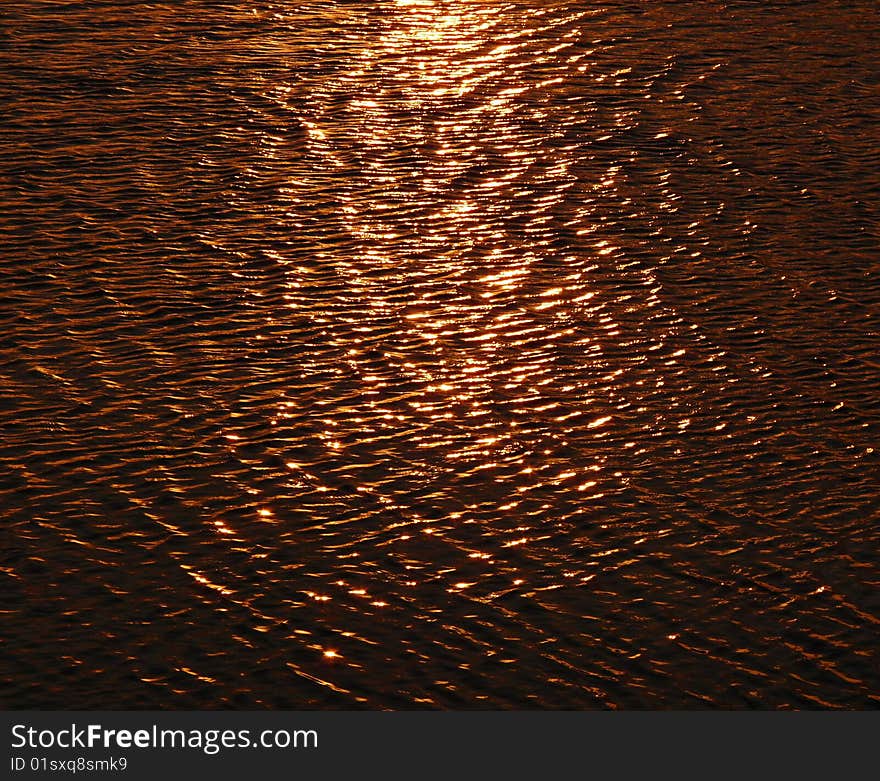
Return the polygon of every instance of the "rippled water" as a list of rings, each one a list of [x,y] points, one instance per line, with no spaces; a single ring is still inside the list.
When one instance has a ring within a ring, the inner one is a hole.
[[[880,15],[876,2],[493,2],[469,0],[129,3],[5,3],[2,12],[0,403],[0,572],[3,581],[0,702],[7,707],[506,708],[877,707],[880,702],[880,457],[880,229]]]

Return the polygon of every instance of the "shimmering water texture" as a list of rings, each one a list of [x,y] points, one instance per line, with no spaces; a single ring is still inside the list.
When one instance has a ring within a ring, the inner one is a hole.
[[[873,0],[842,2],[503,2],[436,0],[228,3],[4,2],[2,12],[0,444],[2,618],[0,696],[5,707],[118,708],[874,708],[880,705],[880,456],[880,235],[880,6]]]

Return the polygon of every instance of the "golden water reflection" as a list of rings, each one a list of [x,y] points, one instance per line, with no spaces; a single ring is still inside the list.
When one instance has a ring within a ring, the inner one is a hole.
[[[73,4],[10,4],[10,45],[1,54],[16,150],[5,157],[14,208],[0,226],[10,259],[1,386],[13,402],[0,404],[5,525],[0,573],[12,592],[7,613],[16,631],[42,640],[18,660],[20,702],[39,706],[68,690],[82,707],[621,707],[875,705],[877,672],[868,664],[876,627],[876,311],[876,71],[862,42],[866,3],[837,4],[834,18],[802,5],[438,2],[273,4],[218,8],[209,23],[178,4],[148,4],[136,15]]]

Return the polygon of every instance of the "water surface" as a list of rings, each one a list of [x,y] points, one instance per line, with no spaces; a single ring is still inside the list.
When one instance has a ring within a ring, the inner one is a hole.
[[[229,4],[193,0],[185,3],[5,2],[0,51],[0,274],[0,578],[0,703],[11,708],[874,708],[880,703],[880,508],[878,438],[880,427],[880,12],[870,1],[608,3],[422,0]]]

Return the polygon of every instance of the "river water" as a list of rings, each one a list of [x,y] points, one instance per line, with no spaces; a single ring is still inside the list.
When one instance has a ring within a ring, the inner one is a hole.
[[[661,3],[451,0],[136,3],[5,1],[2,10],[0,156],[0,582],[0,705],[45,708],[873,708],[880,705],[880,277],[880,9],[875,1]]]

